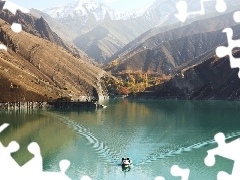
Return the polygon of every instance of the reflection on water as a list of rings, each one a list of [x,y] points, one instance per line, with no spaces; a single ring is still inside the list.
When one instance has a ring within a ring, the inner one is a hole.
[[[74,139],[76,135],[65,127],[64,125],[59,123],[55,123],[55,121],[52,117],[48,117],[41,115],[42,111],[40,110],[22,110],[18,111],[13,110],[13,111],[0,111],[1,117],[1,123],[8,123],[11,125],[1,133],[1,141],[4,146],[7,146],[10,142],[14,140],[19,143],[21,148],[18,152],[13,155],[21,166],[22,165],[32,158],[32,154],[28,153],[27,146],[33,141],[37,142],[40,146],[42,151],[42,155],[45,156],[54,155],[60,149],[65,146]]]
[[[64,109],[58,110],[32,110],[10,111],[0,111],[0,124],[5,123],[10,123],[10,126],[0,134],[1,141],[5,147],[14,139],[20,144],[21,148],[18,152],[13,155],[19,164],[23,164],[33,157],[27,150],[27,146],[33,141],[37,142],[40,145],[43,158],[44,170],[51,171],[59,171],[58,163],[63,159],[68,159],[72,163],[67,173],[72,179],[80,179],[81,176],[88,175],[95,179],[105,180],[124,179],[128,180],[141,179],[153,179],[157,176],[163,176],[167,179],[177,179],[171,176],[170,171],[171,166],[176,164],[183,168],[191,168],[190,179],[216,179],[217,173],[222,170],[231,173],[232,162],[220,157],[217,158],[216,164],[213,168],[206,167],[203,161],[206,155],[206,151],[217,146],[212,137],[219,132],[223,132],[229,140],[240,137],[240,122],[238,117],[238,113],[240,109],[240,103],[236,102],[209,101],[188,101],[166,100],[109,100],[102,103],[108,106],[106,109],[92,110]],[[124,169],[120,166],[122,157],[130,157],[133,161],[134,166],[130,169]]]

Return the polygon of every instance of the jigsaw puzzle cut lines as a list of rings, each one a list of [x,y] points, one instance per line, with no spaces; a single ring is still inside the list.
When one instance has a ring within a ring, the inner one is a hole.
[[[80,179],[83,180],[90,180],[92,179],[88,176],[84,176]]]
[[[35,158],[33,158],[27,162],[27,163],[23,165],[21,169],[22,169],[22,171],[27,173],[30,172],[35,174],[37,173],[41,173],[42,171],[42,167],[43,167],[42,163],[42,159],[40,151],[40,148],[38,144],[34,142],[32,142],[32,143],[28,145],[28,151],[35,156],[33,157]]]
[[[188,169],[181,169],[179,166],[175,165],[171,167],[171,172],[172,176],[179,177],[181,177],[181,180],[188,180],[189,178],[190,170]],[[154,179],[156,180],[165,180],[165,178],[161,176],[159,176]]]
[[[182,179],[180,180],[188,180],[190,172],[190,170],[188,169],[181,169],[179,166],[175,165],[173,166],[172,166],[171,170],[171,174],[176,177],[182,177]]]
[[[17,10],[19,10],[23,12],[24,13],[28,13],[31,11],[27,9],[11,2],[7,1],[6,1],[3,7],[3,9],[7,9],[8,10],[15,15],[16,15]],[[22,25],[18,23],[13,23],[11,27],[11,28],[14,32],[18,33],[22,31]]]
[[[234,17],[235,22],[240,23],[240,11],[236,11],[238,12],[235,12],[233,17]]]
[[[216,0],[216,7],[215,5],[216,10],[220,13],[225,12],[227,8],[226,4],[224,0]]]
[[[9,10],[12,14],[16,15],[17,10],[19,10],[23,12],[24,13],[28,13],[31,11],[23,7],[9,1],[5,1],[3,8],[4,9],[5,9]],[[20,33],[22,30],[22,25],[18,23],[16,23],[14,22],[11,26],[12,31],[16,33]],[[5,44],[0,44],[0,50],[4,50],[7,51],[7,46],[3,45]]]
[[[4,123],[4,124],[0,126],[0,133],[10,125],[8,123]]]
[[[0,51],[1,49],[7,51],[7,47],[3,44],[0,44]]]
[[[240,158],[239,154],[240,150],[240,139],[237,139],[228,143],[225,142],[225,136],[223,133],[219,133],[214,136],[215,140],[218,144],[218,147],[208,151],[208,154],[204,161],[207,166],[211,166],[215,165],[215,156],[217,155],[234,161],[234,165],[233,168],[232,173],[230,176],[228,173],[221,171],[220,171],[217,176],[218,180],[238,180],[240,176]]]
[[[20,147],[18,143],[14,141],[11,141],[7,147],[4,147],[0,141],[0,178],[2,180],[22,179],[27,180],[56,180],[54,179],[61,180],[72,180],[65,174],[70,165],[70,163],[68,160],[64,160],[60,161],[59,165],[60,169],[60,172],[43,172],[43,160],[41,155],[41,151],[39,145],[35,142],[30,143],[28,146],[28,151],[35,156],[21,167],[12,157],[11,154],[16,152],[18,151]],[[10,125],[6,123],[2,125],[0,127],[0,133]],[[83,176],[80,180],[91,180],[91,178],[87,176]]]
[[[17,23],[13,23],[11,27],[12,31],[16,33],[20,33],[22,30],[22,25]]]
[[[238,58],[234,58],[234,57],[232,53],[233,49],[237,47],[240,47],[240,40],[233,40],[233,30],[230,28],[226,28],[222,31],[226,33],[228,41],[228,47],[222,46],[218,47],[216,50],[216,55],[220,58],[222,58],[228,55],[229,56],[230,64],[231,68],[240,68],[240,59]],[[240,79],[240,70],[238,74],[238,75]]]
[[[12,158],[11,154],[18,151],[20,147],[18,143],[12,140],[7,147],[4,147],[0,141],[0,168],[1,170],[0,179],[6,180],[13,179],[23,179],[28,180],[37,179],[51,180],[55,179],[62,180],[70,180],[70,178],[65,174],[71,163],[67,160],[63,160],[59,162],[60,172],[43,172],[43,162],[39,145],[35,142],[30,143],[28,147],[29,152],[35,156],[25,164],[21,166]],[[240,175],[240,158],[239,154],[240,150],[240,139],[237,139],[231,142],[227,143],[225,141],[225,136],[222,132],[215,135],[215,141],[218,143],[218,147],[208,151],[208,154],[204,161],[207,166],[214,166],[216,162],[215,161],[215,156],[217,155],[234,161],[234,166],[231,175],[221,170],[218,174],[218,180],[228,179],[229,180],[235,180],[239,179]],[[227,35],[228,43],[228,47],[221,46],[216,49],[216,53],[219,58],[229,55],[231,68],[240,68],[240,63],[239,59],[234,58],[232,54],[232,50],[237,47],[240,47],[240,40],[233,40],[233,31],[230,27],[223,30]],[[188,12],[188,5],[186,1],[182,0],[175,4],[179,13],[175,15],[181,22],[185,22],[189,15],[201,15],[205,14],[204,2],[212,1],[210,0],[200,0],[201,8],[199,11],[193,12]],[[180,177],[184,180],[189,180],[190,169],[182,169],[178,166],[174,164],[171,169],[172,176]],[[29,10],[6,0],[3,9],[7,9],[15,15],[18,9],[24,13],[29,13]],[[216,5],[215,7],[218,12],[225,12],[227,8],[226,4],[224,0],[216,0]],[[18,33],[22,31],[22,25],[17,23],[13,23],[11,27],[12,31]],[[236,22],[240,22],[240,11],[235,12],[233,17]],[[10,125],[6,123],[0,126],[0,133]],[[91,180],[90,176],[83,176],[80,180]],[[7,51],[7,47],[0,43],[0,49]],[[165,180],[164,177],[159,176],[154,179],[157,180]],[[238,75],[240,79],[240,71]]]
[[[155,180],[166,180],[164,179],[166,178],[162,177],[159,176],[154,179]]]
[[[19,166],[16,162],[11,156],[11,153],[18,151],[19,147],[18,143],[14,141],[13,141],[6,147],[4,147],[0,141],[0,164],[1,174],[0,180],[3,177],[7,176],[7,175],[12,173],[12,170],[14,170],[14,172],[18,171],[19,173]]]
[[[178,14],[175,14],[175,17],[179,19],[181,22],[185,22],[188,16],[193,15],[198,15],[196,14],[203,15],[205,14],[204,2],[213,1],[211,0],[200,0],[201,8],[199,11],[193,12],[189,12],[188,14],[187,10],[188,12],[188,5],[186,1],[185,0],[181,0],[176,3],[176,7],[178,11]],[[226,11],[227,7],[225,2],[223,1],[225,0],[216,0],[216,5],[215,7],[217,11],[221,13]]]

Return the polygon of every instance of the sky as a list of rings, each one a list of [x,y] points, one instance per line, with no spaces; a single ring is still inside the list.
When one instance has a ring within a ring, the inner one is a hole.
[[[142,8],[142,7],[151,5],[155,0],[94,0],[95,2],[99,2],[103,3],[109,7],[123,11],[134,11],[134,10]],[[76,0],[8,0],[10,1],[24,7],[29,9],[33,8],[38,9],[44,9],[60,5],[64,5],[70,2],[78,1]]]

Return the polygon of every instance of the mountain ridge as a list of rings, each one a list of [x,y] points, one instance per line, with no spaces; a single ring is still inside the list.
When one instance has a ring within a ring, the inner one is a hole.
[[[112,20],[125,20],[131,18],[135,18],[140,16],[151,6],[143,7],[136,11],[131,12],[127,11],[122,11],[113,9],[109,7],[102,3],[96,2],[92,0],[77,0],[79,1],[75,1],[65,4],[66,5],[61,5],[49,8],[43,10],[43,12],[49,15],[53,18],[65,18],[69,16],[77,16],[81,17],[82,16],[86,16],[89,12],[93,13],[95,18],[97,22],[101,21],[105,19],[108,14]]]
[[[113,66],[111,62],[106,68],[106,70],[111,71],[115,73],[127,70],[142,71],[146,72],[148,71],[141,62],[146,62],[150,63],[154,59],[161,57],[162,61],[167,61],[167,57],[163,57],[162,53],[170,57],[174,54],[174,60],[181,59],[185,59],[181,54],[186,55],[190,53],[196,53],[193,57],[195,58],[201,54],[196,54],[199,50],[199,48],[195,48],[194,46],[198,47],[200,43],[204,43],[203,47],[209,47],[205,50],[212,50],[215,54],[215,49],[219,44],[224,43],[226,39],[225,35],[221,32],[223,28],[231,26],[238,24],[232,19],[233,12],[230,13],[226,14],[215,17],[210,18],[196,21],[185,26],[180,27],[176,27],[172,29],[165,31],[161,32],[162,28],[156,28],[152,30],[147,32],[143,35],[131,42],[127,45],[120,51],[113,56],[114,61],[115,65]],[[191,48],[185,51],[179,50],[178,46],[183,47]],[[194,50],[186,43],[188,42],[193,43]],[[155,54],[157,55],[148,57],[147,54]],[[197,41],[193,41],[193,37],[198,37]],[[174,51],[180,51],[178,56],[175,56],[176,52]],[[129,61],[137,61],[134,63]],[[205,36],[207,37],[205,40]],[[208,25],[211,24],[211,26]]]
[[[231,69],[230,66],[228,57],[220,58],[214,56],[201,63],[187,69],[177,74],[168,81],[160,85],[153,87],[147,89],[147,91],[152,93],[139,93],[139,97],[144,96],[150,98],[156,98],[179,99],[204,100],[240,100],[240,82],[238,76],[238,69]],[[235,51],[233,55],[237,58],[240,58],[240,51]]]
[[[84,4],[82,0],[75,2],[75,6],[68,7],[68,5],[59,7],[55,12],[55,16],[52,15],[53,19],[64,26],[66,26],[76,35],[72,41],[77,47],[81,49],[96,61],[102,64],[106,64],[112,56],[119,51],[130,42],[152,28],[157,27],[165,27],[171,25],[176,28],[176,24],[180,26],[186,25],[190,22],[200,19],[219,15],[215,8],[216,2],[214,1],[204,2],[205,15],[201,16],[197,15],[189,17],[185,23],[179,23],[179,20],[173,15],[178,13],[177,11],[176,4],[179,0],[156,0],[153,4],[146,8],[137,15],[127,18],[117,19],[113,17],[110,12],[108,12],[106,8],[96,8],[99,6],[92,0],[87,2]],[[191,12],[200,10],[200,2],[198,3],[194,0],[190,0],[188,3],[188,11]],[[228,7],[227,12],[234,10],[240,2],[236,0],[226,0],[227,5]],[[64,14],[58,17],[56,15],[58,11]],[[85,43],[86,40],[92,43]],[[80,13],[82,9],[85,13]],[[101,19],[96,19],[97,15]],[[99,30],[98,34],[94,33]],[[102,38],[94,38],[100,36]],[[104,28],[104,31],[99,31]],[[112,13],[115,10],[111,10]],[[52,13],[44,11],[50,14]],[[108,34],[105,33],[107,30]],[[86,4],[90,3],[90,5]]]
[[[11,24],[14,22],[17,22],[21,24],[24,31],[39,37],[50,41],[61,46],[71,53],[75,56],[77,57],[84,56],[85,59],[90,62],[93,61],[89,58],[88,58],[86,54],[75,47],[74,45],[63,40],[54,32],[52,30],[49,26],[47,22],[41,17],[37,18],[28,13],[22,13],[21,11],[17,11],[15,16],[9,11],[7,9],[3,9],[3,7],[5,3],[6,2],[2,1],[0,3],[0,18],[7,22]]]

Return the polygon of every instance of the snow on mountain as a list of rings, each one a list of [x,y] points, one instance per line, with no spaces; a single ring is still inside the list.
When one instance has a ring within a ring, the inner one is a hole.
[[[54,7],[43,10],[43,12],[49,15],[53,18],[66,18],[70,16],[71,17],[81,17],[88,16],[88,14],[93,14],[96,20],[96,21],[100,21],[104,20],[107,15],[108,14],[112,20],[122,20],[129,19],[133,17],[137,17],[142,15],[148,7],[145,7],[139,11],[135,12],[126,12],[112,9],[109,7],[101,3],[95,2],[92,0],[79,0],[81,1],[76,1],[65,5]]]
[[[77,0],[79,1],[72,2],[65,5],[49,8],[42,11],[49,15],[53,18],[62,19],[77,18],[81,17],[86,19],[90,17],[94,17],[97,22],[102,21],[107,17],[109,17],[113,20],[123,20],[141,17],[147,18],[154,19],[158,18],[162,20],[170,15],[173,16],[176,11],[176,3],[180,0],[157,0],[151,5],[132,12],[115,10],[101,3],[96,2],[93,0]],[[201,5],[200,0],[188,0],[188,11],[191,12],[198,11],[201,9]],[[216,4],[216,0],[209,0],[203,3],[206,11],[206,13],[210,13],[214,11],[214,8]],[[239,0],[225,0],[228,5],[239,4]]]

